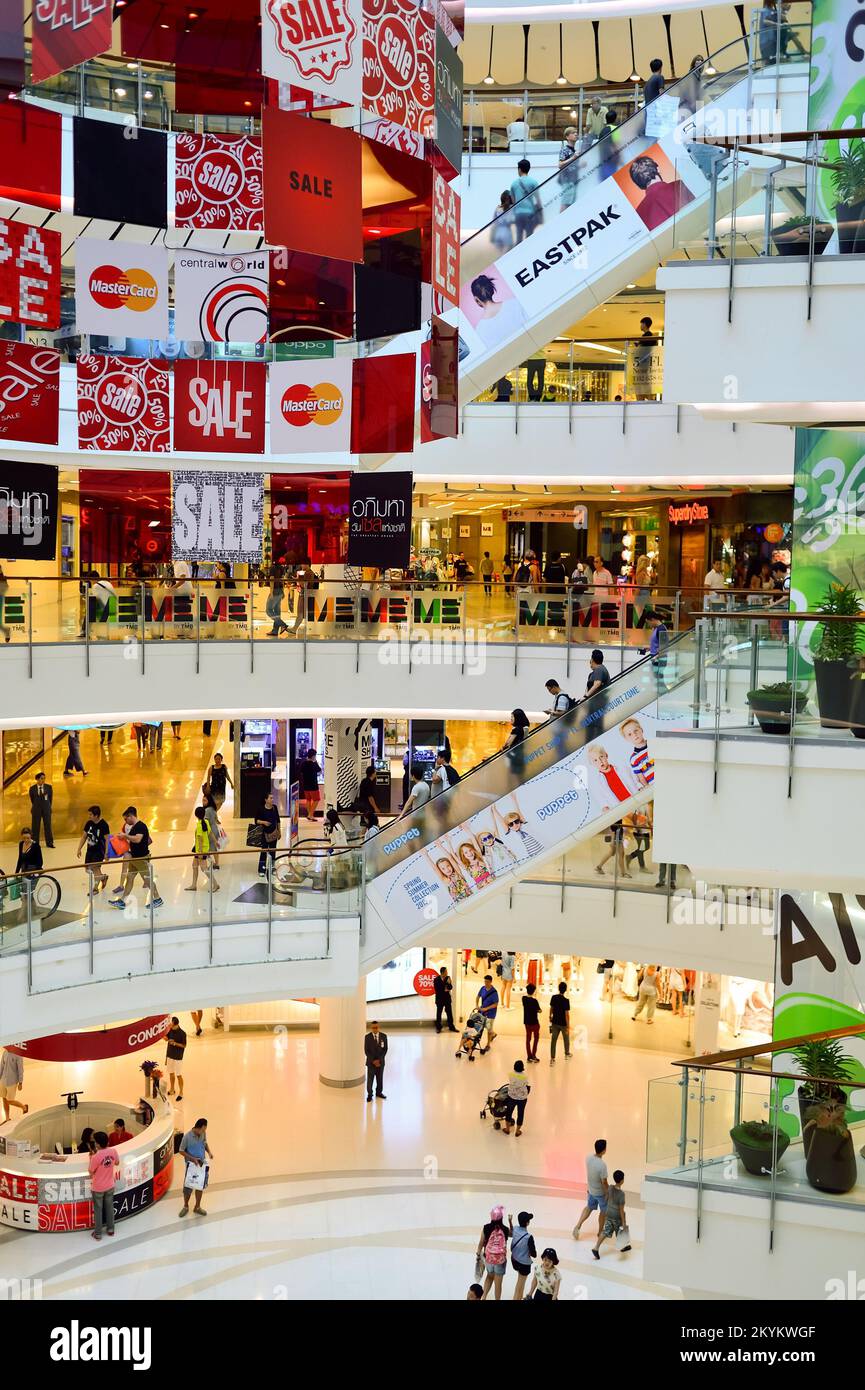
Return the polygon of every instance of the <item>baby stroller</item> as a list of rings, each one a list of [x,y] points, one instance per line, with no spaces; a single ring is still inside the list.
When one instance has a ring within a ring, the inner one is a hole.
[[[486,1119],[488,1110],[494,1119],[494,1129],[499,1130],[507,1116],[508,1084],[505,1084],[491,1091],[488,1096],[485,1106],[480,1112],[480,1119]]]
[[[484,1016],[479,1010],[475,1010],[468,1016],[460,1041],[460,1045],[455,1055],[459,1060],[465,1051],[470,1061],[474,1060],[475,1049],[478,1048],[484,1029]]]

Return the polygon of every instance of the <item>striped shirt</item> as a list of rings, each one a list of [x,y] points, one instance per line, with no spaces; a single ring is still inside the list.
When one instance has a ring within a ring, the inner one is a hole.
[[[634,748],[630,756],[630,763],[633,772],[638,779],[643,779],[640,785],[650,785],[654,779],[654,762],[649,753],[648,748],[646,744]]]

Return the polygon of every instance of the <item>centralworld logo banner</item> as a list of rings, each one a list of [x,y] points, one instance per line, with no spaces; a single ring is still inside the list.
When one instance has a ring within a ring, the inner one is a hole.
[[[268,332],[268,305],[269,261],[267,252],[222,254],[206,252],[178,252],[175,256],[174,274],[175,290],[175,335],[179,340],[230,343],[255,343],[265,340]]]
[[[261,137],[249,135],[216,135],[181,132],[175,138],[175,225],[180,228],[263,231],[263,196]]]
[[[350,446],[352,361],[346,358],[303,362],[274,363],[270,369],[270,399],[271,449],[277,454],[347,452]]]
[[[165,248],[116,240],[108,242],[79,236],[75,244],[76,268],[76,325],[79,332],[119,337],[163,338],[168,336],[168,256]]]
[[[79,449],[90,451],[162,453],[170,449],[169,376],[165,362],[107,355],[82,354],[77,361]]]
[[[262,0],[262,70],[266,75],[300,88],[315,91],[353,105],[361,101],[362,77],[360,23],[361,0]]]

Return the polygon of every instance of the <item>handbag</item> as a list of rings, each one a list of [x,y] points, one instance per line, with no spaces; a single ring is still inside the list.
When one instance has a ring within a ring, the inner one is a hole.
[[[622,1251],[630,1247],[631,1243],[629,1228],[623,1225],[617,1232],[615,1237],[617,1250]]]
[[[220,825],[217,832],[217,845],[220,850],[226,849],[229,843],[229,835]]]
[[[480,1253],[476,1253],[474,1270],[475,1282],[479,1282],[483,1279],[485,1272],[485,1264],[482,1256]]]
[[[264,827],[252,822],[247,828],[246,839],[246,843],[248,847],[264,848],[265,840]]]

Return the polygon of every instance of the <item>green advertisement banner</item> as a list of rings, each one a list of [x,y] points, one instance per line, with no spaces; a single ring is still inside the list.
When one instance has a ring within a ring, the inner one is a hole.
[[[791,608],[800,611],[812,610],[821,602],[832,583],[850,586],[865,595],[865,432],[830,429],[801,429],[796,430],[791,588]],[[803,626],[800,650],[804,659],[817,636],[812,625]]]
[[[808,118],[808,129],[818,131],[862,128],[865,124],[865,12],[858,0],[814,0],[812,8],[812,39]],[[823,168],[818,171],[818,214],[834,219],[835,205],[846,200],[839,196],[831,170]],[[834,161],[847,152],[851,141],[840,138],[821,143],[820,153],[823,161]],[[851,143],[861,146],[861,140]]]

